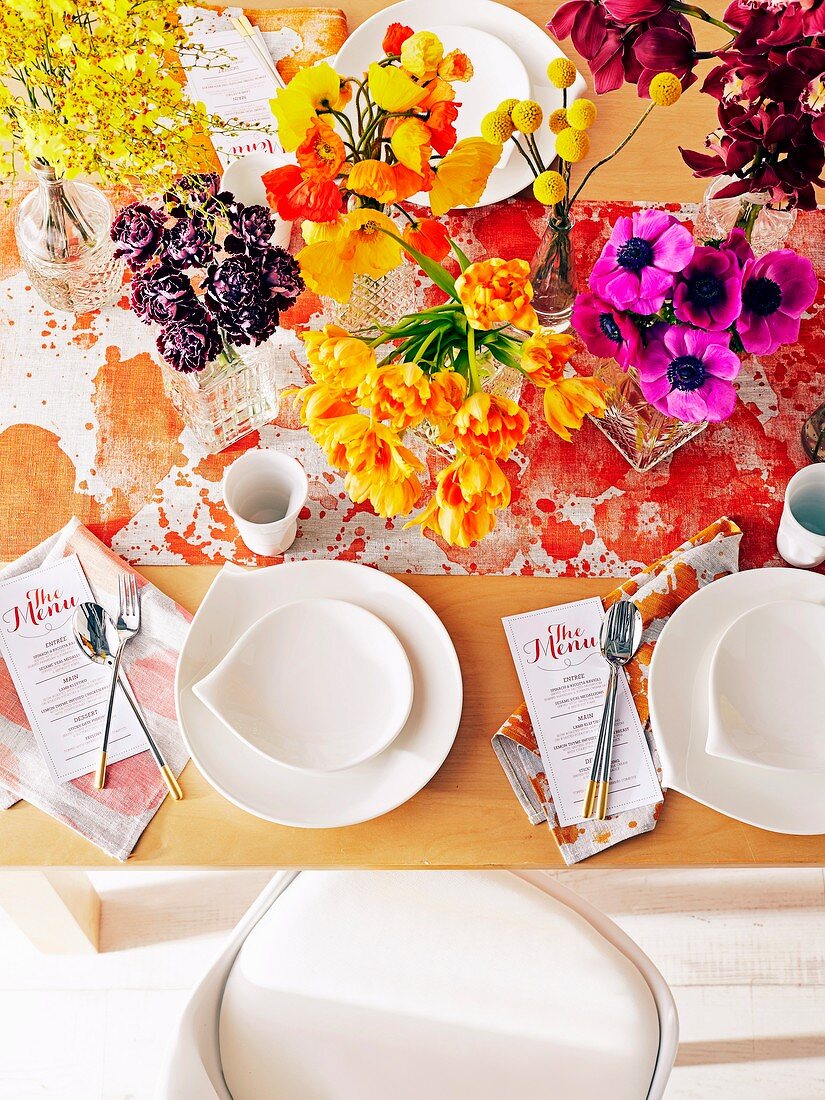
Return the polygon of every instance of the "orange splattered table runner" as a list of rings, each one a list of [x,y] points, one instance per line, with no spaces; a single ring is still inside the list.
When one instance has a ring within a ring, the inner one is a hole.
[[[280,447],[307,465],[311,493],[290,558],[334,557],[365,562],[393,571],[616,575],[638,568],[707,523],[710,514],[727,513],[743,527],[742,565],[746,567],[775,562],[774,535],[786,481],[805,461],[798,436],[803,418],[823,400],[823,331],[819,302],[802,325],[799,343],[760,361],[746,361],[740,381],[741,400],[731,420],[711,428],[648,474],[635,473],[591,424],[570,443],[561,442],[543,426],[540,401],[529,384],[524,391],[533,426],[524,448],[506,464],[514,488],[513,503],[490,538],[469,550],[454,549],[374,515],[367,505],[354,505],[285,400],[276,421],[220,455],[205,456],[164,395],[153,331],[130,314],[126,295],[104,312],[75,317],[50,311],[30,287],[17,258],[12,229],[12,210],[0,217],[0,467],[0,560],[14,559],[75,515],[132,564],[251,562],[221,501],[220,484],[225,466],[248,446]],[[542,209],[531,200],[515,199],[497,206],[450,216],[450,229],[468,253],[531,256],[542,228]],[[589,270],[616,218],[634,207],[629,203],[581,203],[574,238],[581,270]],[[290,350],[280,380],[284,388],[305,379],[299,330],[322,323],[319,299],[307,293],[285,319]],[[811,257],[821,279],[825,272],[825,211],[801,216],[789,243]],[[693,208],[667,207],[690,221]],[[443,461],[428,455],[431,473]]]

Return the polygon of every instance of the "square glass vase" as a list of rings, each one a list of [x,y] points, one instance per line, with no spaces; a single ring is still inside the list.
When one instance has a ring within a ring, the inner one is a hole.
[[[664,415],[647,402],[640,388],[637,375],[633,368],[623,371],[614,360],[602,362],[594,372],[594,376],[601,379],[609,388],[607,406],[603,418],[589,417],[594,425],[601,431],[633,469],[642,473],[650,470],[705,430],[708,422],[688,423]]]
[[[279,411],[278,377],[288,364],[289,352],[276,333],[271,339],[255,347],[235,347],[229,345],[201,371],[185,374],[177,371],[165,362],[161,363],[165,390],[179,414],[207,453],[214,454],[273,420]]]

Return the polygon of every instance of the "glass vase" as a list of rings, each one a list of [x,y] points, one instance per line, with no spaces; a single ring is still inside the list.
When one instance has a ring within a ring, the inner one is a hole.
[[[603,418],[589,418],[616,448],[632,468],[640,472],[648,471],[705,430],[708,422],[688,423],[664,415],[647,402],[639,385],[638,376],[632,367],[625,373],[614,360],[606,360],[594,371],[594,375],[608,385],[607,406]]]
[[[530,278],[533,288],[533,304],[542,326],[563,333],[569,326],[576,294],[576,263],[571,239],[572,223],[568,218],[551,216],[548,220],[546,227],[532,262]]]
[[[288,350],[276,335],[256,347],[249,346],[240,348],[229,345],[201,371],[185,374],[177,371],[163,360],[161,363],[165,390],[184,421],[207,453],[216,453],[273,420],[279,409],[278,377],[281,365],[289,362]]]
[[[801,435],[802,446],[810,462],[825,462],[825,404],[818,407],[804,422]]]
[[[349,300],[345,304],[331,298],[322,298],[325,316],[348,331],[368,334],[377,332],[379,328],[390,326],[415,309],[415,269],[411,263],[405,261],[377,280],[362,274],[356,274]]]
[[[712,181],[707,189],[697,212],[695,236],[698,241],[723,240],[737,226],[743,229],[748,236],[756,258],[783,247],[795,223],[797,215],[796,210],[779,209],[770,204],[769,197],[766,193],[750,193],[729,198],[717,198],[718,191],[735,181],[734,177],[722,176]]]
[[[92,185],[56,177],[53,168],[43,161],[36,160],[31,163],[37,186],[21,201],[15,221],[15,233],[19,255],[33,287],[51,308],[62,311],[81,313],[100,308],[116,300],[120,293],[124,268],[123,261],[114,258],[115,246],[110,237],[110,229],[114,213],[112,205],[100,189]]]

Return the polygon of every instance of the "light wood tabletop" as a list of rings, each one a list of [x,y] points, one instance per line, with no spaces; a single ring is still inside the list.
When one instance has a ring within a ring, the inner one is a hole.
[[[548,826],[530,826],[490,746],[491,736],[522,697],[501,624],[501,616],[608,592],[615,580],[406,575],[400,578],[426,599],[441,618],[455,643],[462,669],[465,692],[463,719],[453,748],[444,765],[427,787],[402,807],[369,823],[332,830],[305,830],[278,826],[255,818],[235,807],[209,786],[191,762],[180,779],[186,796],[179,804],[167,799],[144,833],[128,865],[138,866],[440,868],[471,867],[530,868],[564,866]],[[670,793],[655,832],[622,843],[586,862],[586,866],[656,867],[754,865],[820,865],[825,863],[825,837],[794,837],[771,834],[736,822],[676,793]],[[80,867],[111,866],[114,862],[78,835],[32,807],[21,803],[0,816],[0,861],[7,866]],[[152,582],[194,612],[218,570],[214,567],[157,567],[141,570]]]

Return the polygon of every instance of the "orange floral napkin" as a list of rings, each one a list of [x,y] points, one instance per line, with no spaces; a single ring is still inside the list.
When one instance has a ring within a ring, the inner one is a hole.
[[[0,810],[22,798],[83,835],[111,856],[125,860],[168,793],[148,750],[109,766],[104,791],[95,789],[92,774],[58,785],[52,780],[38,748],[4,660],[0,659]],[[147,722],[172,771],[177,777],[189,758],[178,728],[174,697],[174,677],[178,654],[188,629],[189,614],[137,574],[141,600],[141,630],[126,649],[122,664],[146,715]],[[3,571],[4,578],[17,575],[76,553],[97,601],[113,613],[117,608],[118,574],[132,570],[76,519]]]
[[[647,695],[648,673],[655,644],[670,615],[690,596],[719,577],[738,571],[741,531],[730,519],[721,518],[609,594],[604,601],[606,608],[623,596],[630,597],[643,615],[644,631],[639,651],[627,669],[630,687],[650,745],[657,772],[661,780],[661,770],[655,744],[655,731],[651,731]],[[602,821],[587,821],[567,827],[560,827],[526,706],[523,702],[493,737],[492,744],[522,806],[533,824],[548,821],[567,865],[576,863],[623,840],[655,828],[662,803],[625,811]]]

